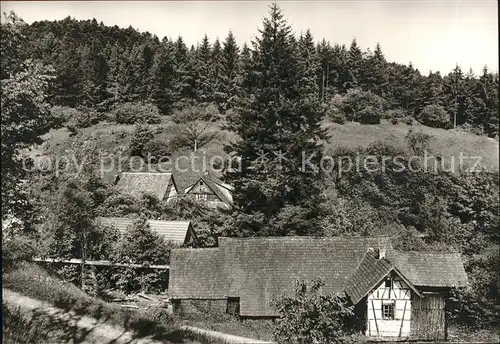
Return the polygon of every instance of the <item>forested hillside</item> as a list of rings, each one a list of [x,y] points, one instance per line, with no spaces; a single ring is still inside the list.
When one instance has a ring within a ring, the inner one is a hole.
[[[355,41],[348,47],[315,39],[310,31],[298,36],[274,4],[253,42],[239,47],[230,31],[224,41],[201,36],[199,45],[188,47],[182,38],[162,38],[130,28],[108,27],[94,20],[82,21],[70,19],[26,25],[13,14],[2,25],[2,218],[19,219],[22,225],[11,228],[4,258],[16,259],[25,254],[59,257],[81,257],[83,232],[87,235],[87,258],[126,261],[144,259],[144,254],[130,255],[146,246],[150,264],[168,264],[170,247],[158,247],[158,239],[144,228],[144,219],[191,220],[199,236],[198,246],[216,246],[218,236],[267,236],[272,235],[351,236],[388,235],[394,238],[394,246],[404,250],[461,251],[471,287],[454,294],[453,320],[480,327],[494,322],[498,313],[498,246],[499,242],[498,115],[499,76],[486,69],[478,76],[457,67],[447,76],[438,72],[423,75],[413,67],[387,61],[380,45],[364,51]],[[242,169],[225,168],[221,178],[235,187],[233,210],[209,209],[187,196],[166,204],[150,195],[138,198],[123,194],[103,178],[101,153],[130,160],[153,158],[153,164],[166,157],[193,151],[240,156]],[[126,238],[118,241],[116,233],[93,222],[96,216],[121,216],[139,218],[138,229]],[[127,291],[158,287],[159,278],[123,274],[107,277],[113,286]],[[370,158],[372,163],[345,170],[340,162]],[[51,166],[33,165],[32,159],[21,159],[26,152],[30,158],[37,156]],[[304,155],[314,167],[326,163],[320,170],[302,168]],[[424,158],[430,154],[436,159],[435,169],[429,170]],[[462,152],[469,159],[465,165],[457,165]],[[69,278],[78,279],[78,273],[65,271]],[[473,157],[482,157],[480,165],[474,165]],[[67,156],[64,166],[53,163]]]
[[[68,106],[88,106],[105,112],[115,103],[134,101],[152,101],[165,114],[171,114],[173,104],[179,101],[214,102],[224,111],[233,107],[235,97],[240,96],[239,83],[251,63],[253,46],[244,45],[239,48],[231,31],[223,40],[215,37],[200,37],[200,42],[195,46],[187,46],[182,37],[174,38],[159,38],[149,33],[141,33],[131,27],[127,29],[106,26],[94,20],[78,21],[69,17],[61,21],[36,22],[26,27],[27,49],[23,51],[26,57],[39,59],[55,68],[56,78],[49,93],[52,104]],[[466,70],[467,66],[457,66],[446,76],[437,72],[420,71],[412,66],[387,61],[381,46],[361,48],[354,39],[348,47],[323,40],[315,41],[308,31],[294,43],[294,51],[299,54],[300,44],[310,45],[310,53],[307,57],[314,66],[312,71],[317,87],[317,95],[322,102],[330,103],[335,95],[343,95],[354,89],[365,91],[364,98],[379,97],[376,102],[389,118],[411,116],[427,125],[446,128],[457,126],[462,126],[474,132],[494,137],[498,131],[498,76],[486,67],[478,76]],[[423,112],[426,106],[440,106],[432,111]],[[445,111],[440,119],[441,110]]]

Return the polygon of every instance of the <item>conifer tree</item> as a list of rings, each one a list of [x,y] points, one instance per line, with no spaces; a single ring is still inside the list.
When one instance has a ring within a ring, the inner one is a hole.
[[[239,47],[238,47],[233,33],[230,31],[223,44],[222,57],[222,66],[220,75],[221,89],[224,94],[223,102],[220,109],[223,113],[234,106],[235,98],[239,93],[238,76],[240,72],[239,55]],[[246,53],[249,52],[247,49]]]
[[[322,152],[321,141],[327,136],[320,126],[322,115],[315,78],[317,65],[306,52],[311,47],[312,39],[303,42],[302,54],[297,54],[297,44],[279,6],[272,4],[269,17],[264,20],[260,36],[253,43],[254,48],[251,66],[243,84],[244,94],[239,105],[237,114],[228,119],[230,126],[242,139],[226,148],[241,157],[241,169],[229,172],[226,177],[235,185],[234,201],[240,212],[238,219],[243,235],[264,235],[311,234],[319,227],[314,225],[320,198],[319,186],[320,172],[312,168],[319,166]],[[308,161],[306,168],[302,167],[304,159]]]
[[[212,46],[210,67],[210,81],[212,85],[212,99],[217,105],[220,111],[222,109],[222,105],[225,100],[223,73],[223,53],[222,46],[218,38],[217,38]]]
[[[378,42],[375,49],[375,51],[364,60],[363,67],[362,77],[363,81],[363,88],[379,96],[384,97],[387,92],[388,81],[387,74],[387,63],[384,55],[381,48],[381,46]]]
[[[499,96],[498,92],[499,88],[499,77],[498,72],[494,74],[488,71],[487,67],[484,67],[482,76],[478,79],[481,86],[481,92],[480,97],[485,105],[486,111],[482,124],[487,135],[493,137],[498,136],[499,130],[499,115],[498,111],[499,107]]]
[[[362,65],[363,59],[363,55],[361,50],[357,44],[356,39],[353,39],[348,53],[347,68],[344,81],[344,86],[346,90],[358,87],[360,80],[359,81],[360,76],[360,72]]]
[[[465,93],[465,89],[464,76],[461,68],[457,65],[452,72],[447,75],[444,80],[445,83],[446,93],[448,97],[446,107],[447,111],[452,115],[453,128],[464,123],[464,115],[467,105]]]
[[[333,52],[330,43],[323,39],[317,46],[316,48],[320,64],[318,72],[319,91],[320,97],[322,101],[326,101],[334,92],[335,86],[337,82],[338,76],[337,71],[334,66],[332,59],[333,59]]]
[[[425,106],[432,105],[436,105],[445,106],[445,100],[443,79],[439,72],[433,73],[432,74],[432,70],[422,83],[422,86],[419,90],[418,109],[417,107],[416,113],[419,113]]]
[[[174,101],[174,93],[173,89],[175,61],[173,44],[166,38],[160,45],[154,56],[151,72],[154,84],[153,85],[153,98],[160,111],[164,114],[169,114]]]
[[[212,76],[212,60],[210,43],[206,34],[203,38],[201,43],[196,48],[195,68],[196,74],[195,84],[196,100],[201,103],[207,103],[214,100],[214,86]]]
[[[173,88],[174,94],[174,98],[176,102],[183,101],[188,101],[195,98],[195,90],[193,66],[194,52],[190,52],[187,47],[182,38],[179,36],[174,45],[174,59],[175,63]]]

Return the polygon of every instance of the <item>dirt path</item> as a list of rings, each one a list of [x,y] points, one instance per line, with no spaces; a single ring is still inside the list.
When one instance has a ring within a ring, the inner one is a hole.
[[[120,327],[100,322],[93,318],[76,314],[75,312],[63,310],[59,308],[54,307],[48,303],[24,296],[16,292],[7,289],[3,289],[3,302],[7,304],[9,308],[15,309],[18,308],[28,317],[32,317],[41,312],[45,315],[59,324],[64,324],[64,327],[73,331],[78,331],[80,339],[76,340],[73,332],[72,342],[84,343],[119,344],[157,344],[166,343],[153,340],[147,337],[137,338],[132,331],[128,331]],[[58,330],[56,328],[47,330]]]
[[[116,325],[112,325],[99,321],[94,318],[77,314],[72,311],[68,311],[55,307],[49,303],[28,297],[7,289],[3,289],[3,301],[11,310],[20,309],[26,318],[30,319],[41,314],[51,320],[50,322],[57,325],[47,329],[47,332],[63,330],[69,334],[63,342],[78,343],[121,344],[165,344],[170,342],[154,340],[149,337],[144,337],[138,338],[134,333]],[[268,344],[273,343],[223,333],[214,331],[206,330],[190,326],[181,326],[182,330],[208,338],[213,342],[247,344],[251,343],[260,344]],[[199,342],[188,340],[184,340],[180,343],[187,344],[199,344]]]

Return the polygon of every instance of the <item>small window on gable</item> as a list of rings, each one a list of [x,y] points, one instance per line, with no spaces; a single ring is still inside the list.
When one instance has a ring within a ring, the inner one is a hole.
[[[391,278],[387,278],[385,281],[385,287],[388,288],[392,288],[392,280]]]
[[[395,307],[394,301],[389,303],[383,303],[382,308],[382,317],[383,319],[392,320],[394,319]]]

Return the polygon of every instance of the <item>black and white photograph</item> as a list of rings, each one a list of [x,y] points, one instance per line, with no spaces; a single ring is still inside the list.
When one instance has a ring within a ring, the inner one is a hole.
[[[496,0],[329,0],[96,1],[0,1],[2,288],[2,342],[8,344],[369,344],[500,343],[500,315],[499,12]]]

